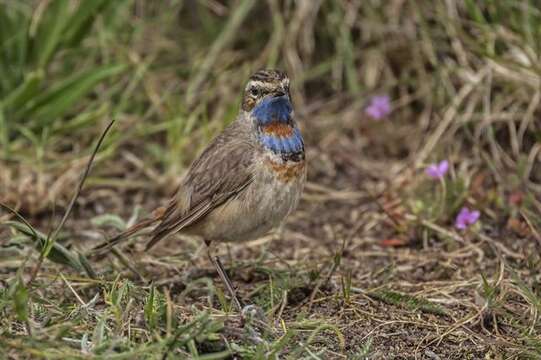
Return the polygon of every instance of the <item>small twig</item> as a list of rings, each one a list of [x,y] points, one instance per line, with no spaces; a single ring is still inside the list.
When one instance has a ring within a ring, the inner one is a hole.
[[[83,307],[86,304],[67,280],[61,272],[60,275],[61,278],[71,291]]]
[[[404,228],[403,227],[393,214],[392,214],[379,202],[379,198],[386,192],[388,188],[387,188],[379,194],[375,195],[369,190],[365,187],[364,189],[373,203],[375,203],[378,208],[382,211],[393,224],[395,228],[395,230],[399,230]]]
[[[288,291],[284,289],[283,294],[281,304],[279,308],[278,315],[277,313],[276,319],[282,319],[282,317],[284,310],[287,305],[288,301]]]
[[[83,186],[87,178],[96,155],[105,137],[115,121],[113,118],[102,133],[92,153],[85,170],[81,178],[74,194],[59,224],[49,237],[47,239],[46,244],[42,252],[27,284],[28,288],[30,286],[38,274],[44,260],[51,248],[51,246],[56,240],[59,233],[63,227],[74,206],[74,205],[80,194]]]
[[[463,237],[462,237],[454,232],[448,230],[428,220],[424,219],[419,219],[416,217],[412,217],[412,220],[420,220],[421,224],[425,227],[443,235],[458,242],[463,244],[466,243]]]
[[[478,73],[472,81],[465,84],[454,98],[451,104],[444,113],[442,121],[438,125],[436,129],[428,139],[423,147],[416,156],[416,165],[422,164],[431,153],[440,140],[452,123],[456,116],[461,105],[466,98],[485,77],[489,72],[489,68],[485,67]]]
[[[520,211],[521,216],[522,216],[526,223],[529,227],[532,233],[540,246],[541,244],[541,235],[532,222],[526,214],[525,211]]]

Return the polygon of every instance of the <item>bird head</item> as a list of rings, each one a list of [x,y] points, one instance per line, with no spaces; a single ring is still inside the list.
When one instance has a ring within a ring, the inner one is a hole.
[[[250,114],[256,123],[261,126],[274,122],[288,123],[291,122],[291,117],[292,107],[289,89],[289,79],[284,72],[277,70],[259,70],[250,77],[245,89],[242,104],[242,110]]]

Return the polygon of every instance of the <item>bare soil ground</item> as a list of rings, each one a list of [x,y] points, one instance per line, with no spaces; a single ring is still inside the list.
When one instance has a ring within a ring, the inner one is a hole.
[[[405,126],[397,131],[386,122],[363,127],[368,120],[354,112],[342,115],[342,127],[334,127],[331,113],[318,113],[324,104],[315,104],[314,111],[300,114],[307,141],[309,168],[309,182],[298,210],[292,215],[281,233],[244,244],[222,245],[220,251],[244,302],[259,304],[268,314],[276,338],[289,326],[296,327],[298,341],[308,341],[321,358],[481,359],[537,356],[535,342],[527,334],[538,326],[535,297],[528,298],[528,289],[539,281],[535,265],[539,263],[540,243],[531,232],[516,233],[499,220],[484,216],[480,228],[464,233],[454,231],[451,220],[438,224],[408,216],[405,204],[423,173],[413,168],[405,155],[412,151],[399,139],[410,130]],[[86,303],[102,290],[95,305],[98,309],[109,304],[102,286],[132,278],[133,292],[148,291],[148,283],[153,282],[171,304],[171,311],[180,319],[190,319],[205,308],[217,319],[228,319],[222,334],[226,341],[246,341],[234,312],[227,317],[214,287],[222,288],[198,239],[190,239],[180,235],[168,239],[150,253],[140,252],[145,239],[138,238],[122,248],[128,262],[144,276],[146,283],[112,257],[91,260],[103,283],[87,280],[61,267],[45,263],[36,284],[38,293],[49,303]],[[95,221],[97,216],[117,214],[127,220],[141,206],[140,217],[166,201],[168,192],[120,155],[113,160],[123,171],[119,181],[148,182],[134,189],[92,186],[83,193],[65,231],[69,236],[63,243],[69,248],[86,249],[117,230]],[[3,284],[23,265],[23,274],[27,279],[33,266],[24,268],[24,262],[36,255],[25,249],[26,258],[3,257]],[[134,299],[126,310],[126,326],[142,327],[144,304]],[[30,218],[46,229],[52,213]],[[207,338],[198,346],[223,349],[225,345],[209,345]],[[17,356],[16,339],[7,341],[14,349],[8,356]],[[322,324],[329,325],[310,339],[310,334]],[[478,185],[479,194],[472,194],[480,199],[488,188]],[[40,323],[39,310],[33,309],[33,322]],[[95,326],[96,319],[87,320],[81,326]],[[529,285],[520,278],[533,279]]]

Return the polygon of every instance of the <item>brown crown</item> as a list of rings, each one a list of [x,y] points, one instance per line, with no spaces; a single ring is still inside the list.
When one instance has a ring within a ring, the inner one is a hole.
[[[264,69],[266,70],[260,70],[253,74],[250,78],[250,80],[266,82],[273,82],[277,81],[277,82],[281,81],[286,78],[287,78],[287,74],[285,72],[278,70],[268,69]]]

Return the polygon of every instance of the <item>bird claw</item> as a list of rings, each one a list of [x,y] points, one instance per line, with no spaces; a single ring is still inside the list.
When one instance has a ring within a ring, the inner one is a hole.
[[[249,340],[258,343],[262,343],[264,341],[261,335],[263,332],[267,332],[270,328],[268,320],[264,311],[259,307],[255,305],[251,304],[243,307],[241,313],[241,317],[246,334]]]
[[[246,324],[259,325],[264,325],[268,327],[269,323],[265,313],[262,308],[256,305],[250,304],[243,307],[241,313],[241,317],[245,325]]]

